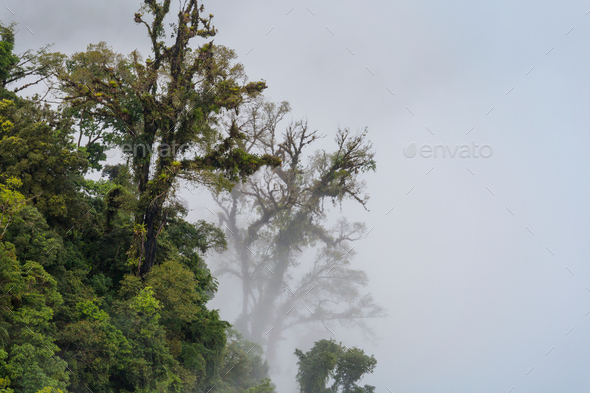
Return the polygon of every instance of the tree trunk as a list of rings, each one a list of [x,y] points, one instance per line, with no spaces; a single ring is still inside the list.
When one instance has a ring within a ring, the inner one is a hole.
[[[145,217],[144,223],[146,227],[146,239],[144,245],[144,259],[141,263],[140,272],[140,276],[143,276],[149,272],[153,266],[155,262],[157,247],[157,232],[155,226],[155,222],[159,212],[160,208],[159,204],[154,204],[149,207]]]
[[[246,268],[242,268],[242,288],[243,296],[242,315],[246,316],[247,314],[248,316],[248,305],[251,288],[251,280],[248,271],[247,266]]]
[[[280,295],[284,278],[289,262],[288,254],[284,253],[278,260],[276,264],[272,268],[274,274],[269,281],[263,297],[260,298],[252,311],[252,335],[255,341],[261,343],[267,340],[266,335],[269,329],[274,328],[271,324],[275,316],[276,309],[275,302]]]

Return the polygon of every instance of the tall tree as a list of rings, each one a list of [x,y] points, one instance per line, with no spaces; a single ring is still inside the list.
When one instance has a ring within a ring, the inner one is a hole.
[[[166,32],[164,21],[170,12],[171,0],[145,0],[139,12],[135,14],[135,22],[146,27],[151,45],[151,54],[145,61],[136,50],[127,56],[116,53],[104,43],[89,46],[86,52],[76,53],[53,70],[60,83],[63,101],[79,116],[100,123],[110,134],[109,138],[99,138],[93,143],[119,143],[124,146],[137,188],[139,201],[135,215],[135,240],[129,255],[131,264],[135,265],[140,275],[145,275],[155,263],[157,239],[166,223],[169,212],[167,203],[180,179],[192,180],[214,187],[231,187],[232,182],[246,178],[264,165],[278,165],[280,160],[269,155],[259,156],[247,153],[237,145],[243,136],[234,123],[225,129],[214,126],[219,114],[229,111],[238,113],[244,102],[259,94],[266,86],[264,82],[248,82],[242,66],[234,63],[235,53],[225,48],[214,46],[212,40],[193,49],[189,44],[194,37],[208,39],[216,34],[211,15],[206,15],[203,6],[195,0],[181,2],[177,18],[170,33]]]
[[[309,154],[310,146],[321,137],[317,131],[311,131],[305,121],[292,122],[281,136],[277,125],[290,110],[288,103],[273,104],[259,98],[249,106],[249,110],[240,117],[227,120],[231,124],[237,124],[247,137],[240,143],[246,151],[277,156],[283,161],[283,166],[264,171],[250,178],[247,183],[235,187],[231,193],[217,194],[216,199],[222,211],[219,216],[222,225],[226,225],[231,232],[232,256],[223,257],[218,274],[232,274],[242,282],[242,312],[236,324],[237,328],[255,342],[266,344],[267,358],[273,363],[277,343],[285,331],[296,326],[314,323],[325,324],[329,321],[352,322],[369,331],[364,319],[383,315],[383,310],[374,302],[369,294],[362,294],[360,290],[368,281],[365,272],[351,268],[350,263],[354,254],[349,243],[362,237],[366,231],[363,223],[351,223],[341,218],[334,227],[327,227],[325,201],[336,205],[346,199],[351,199],[365,206],[368,200],[360,174],[375,169],[374,153],[371,144],[366,139],[366,130],[355,134],[347,129],[337,131],[334,152],[319,150]],[[317,253],[307,271],[301,267],[304,249],[315,249]]]

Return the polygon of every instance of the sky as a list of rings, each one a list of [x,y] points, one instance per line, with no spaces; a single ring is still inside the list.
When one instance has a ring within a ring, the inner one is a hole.
[[[380,392],[576,392],[589,390],[590,340],[590,272],[588,235],[590,188],[590,110],[590,50],[590,3],[579,1],[403,1],[227,1],[205,2],[219,32],[214,42],[235,49],[251,80],[266,80],[268,99],[291,102],[293,120],[306,116],[310,125],[326,135],[326,148],[339,127],[367,128],[376,150],[377,171],[366,176],[370,211],[346,202],[336,214],[365,223],[372,232],[356,244],[354,266],[365,270],[370,278],[368,289],[389,316],[370,322],[380,338],[375,343],[344,327],[332,326],[335,338],[349,346],[356,345],[375,355],[378,362],[375,372],[364,379]],[[123,54],[135,49],[148,53],[146,32],[132,21],[138,1],[5,0],[0,15],[3,21],[18,21],[17,51],[53,44],[53,50],[68,54],[84,50],[87,44],[105,41]],[[216,220],[206,208],[215,209],[206,191],[186,195],[191,210],[190,219]],[[220,295],[212,303],[230,321],[235,312],[230,286],[221,281]],[[281,393],[295,392],[294,367],[288,367],[274,379]],[[289,341],[281,349],[284,360],[296,361]],[[328,331],[317,333],[319,338],[333,338]]]

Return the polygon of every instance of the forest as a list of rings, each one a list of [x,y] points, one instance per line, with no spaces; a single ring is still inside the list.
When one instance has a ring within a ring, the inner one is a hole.
[[[0,393],[133,392],[184,392],[271,393],[277,390],[271,378],[277,351],[288,350],[298,364],[297,385],[302,393],[372,393],[376,388],[360,381],[375,370],[377,360],[362,349],[329,339],[317,340],[308,351],[279,346],[284,333],[334,320],[372,335],[369,320],[385,313],[366,290],[368,275],[351,265],[355,254],[351,244],[362,238],[367,231],[363,223],[328,219],[328,208],[348,200],[366,207],[368,196],[362,174],[376,170],[375,152],[365,130],[338,129],[333,139],[309,128],[306,119],[291,121],[283,130],[281,122],[291,110],[288,102],[271,103],[263,96],[265,81],[249,81],[233,50],[213,42],[216,31],[212,17],[197,0],[183,1],[176,15],[170,0],[145,0],[128,20],[146,31],[152,52],[121,54],[106,42],[91,44],[83,51],[67,55],[44,48],[15,53],[15,23],[1,21],[0,32]],[[235,321],[226,321],[208,304],[217,292],[234,290],[220,285],[217,277],[228,275],[240,281],[241,316]],[[188,220],[189,208],[179,194],[188,185],[209,191],[220,211],[214,222]],[[126,160],[107,164],[107,150],[120,148]],[[331,141],[332,150],[317,149],[318,140]],[[310,264],[301,263],[309,253],[314,255]],[[24,94],[32,88],[43,91],[30,96]],[[89,173],[100,173],[100,180],[91,180]],[[304,298],[306,307],[295,306]]]

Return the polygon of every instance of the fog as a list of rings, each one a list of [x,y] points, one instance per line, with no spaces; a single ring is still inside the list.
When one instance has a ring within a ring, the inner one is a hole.
[[[501,1],[490,3],[455,1],[376,2],[329,1],[293,2],[231,1],[205,2],[219,32],[214,43],[235,49],[251,80],[266,80],[265,97],[274,102],[287,100],[293,108],[280,125],[281,132],[291,119],[307,118],[309,127],[327,136],[316,147],[331,151],[338,128],[367,129],[376,151],[377,171],[360,175],[370,196],[366,210],[352,200],[328,209],[327,226],[342,217],[355,222],[364,222],[369,233],[353,243],[355,254],[350,266],[366,272],[370,283],[364,288],[388,314],[366,322],[376,331],[372,340],[356,329],[333,322],[327,330],[319,324],[287,333],[280,343],[272,377],[280,393],[295,392],[296,348],[308,350],[315,339],[330,338],[363,349],[377,359],[376,371],[362,380],[382,392],[519,392],[581,391],[590,389],[587,376],[590,363],[590,288],[588,225],[590,216],[589,137],[590,69],[588,4],[580,2]],[[2,21],[17,21],[16,51],[53,44],[53,50],[69,54],[86,49],[86,44],[105,41],[123,54],[135,49],[147,54],[149,42],[143,28],[132,23],[137,1],[7,1],[1,11]],[[221,309],[221,315],[233,324],[242,309],[241,288],[238,280],[221,277],[219,292],[209,306]],[[191,210],[189,219],[217,222],[220,209],[207,190],[192,188],[182,193]],[[301,254],[302,270],[314,253]],[[214,271],[217,255],[207,259]],[[411,157],[413,142],[417,153]]]

